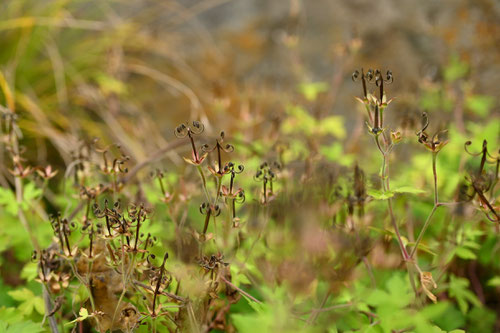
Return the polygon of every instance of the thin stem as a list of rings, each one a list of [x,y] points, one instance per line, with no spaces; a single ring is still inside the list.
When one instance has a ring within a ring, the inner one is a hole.
[[[255,302],[259,304],[262,304],[262,302],[257,299],[243,290],[232,283],[228,280],[221,274],[220,276],[219,274],[219,278],[225,282],[227,284],[245,296]]]
[[[49,315],[52,311],[52,306],[49,293],[47,287],[44,282],[44,284],[42,284],[43,300],[44,300],[46,316],[48,316],[48,320],[50,328],[52,333],[59,333],[59,330],[57,326],[57,322],[55,316],[54,318],[54,314],[50,315]]]
[[[432,155],[432,165],[434,185],[434,205],[429,215],[426,220],[422,229],[419,234],[412,250],[410,254],[410,259],[411,257],[412,259],[415,254],[419,244],[427,228],[428,227],[433,216],[438,207],[441,205],[438,200],[437,178],[436,163],[437,156],[437,152],[433,152]]]
[[[160,178],[162,177],[158,177],[159,184],[161,189],[161,191],[164,197],[165,197],[166,194],[162,179]]]
[[[267,179],[265,178],[263,182],[263,190],[264,200],[264,204],[267,203]]]
[[[432,209],[424,224],[424,225],[418,236],[410,255],[410,258],[413,258],[414,254],[415,254],[419,244],[429,224],[431,219],[435,212],[438,206],[434,205]]]
[[[111,229],[110,226],[109,222],[109,218],[107,214],[105,214],[105,219],[108,232],[110,238],[111,237],[112,237]],[[107,206],[106,204],[106,208],[107,210]]]
[[[434,187],[434,205],[437,206],[438,202],[438,198],[437,179],[436,162],[437,156],[437,152],[433,152],[432,155],[432,167],[433,171]]]
[[[231,199],[232,213],[232,217],[234,222],[234,218],[236,218],[236,214],[235,203],[236,199],[232,198],[234,199]]]
[[[309,317],[306,322],[306,326],[311,325],[313,325],[317,318],[319,313],[322,310],[331,294],[331,291],[328,291],[325,295],[318,309],[314,309]]]
[[[139,240],[139,234],[140,228],[141,216],[142,206],[139,210],[137,217],[136,237],[135,239],[134,250],[135,251],[137,251],[137,247]]]
[[[406,261],[410,258],[404,245],[401,236],[394,214],[392,206],[392,197],[387,199],[391,222],[395,231],[400,249],[404,260]],[[382,183],[384,191],[387,191],[389,188],[389,180],[386,174],[387,164],[387,154],[383,150],[380,145],[378,136],[375,136],[375,140],[378,148],[382,155],[383,161],[381,173]],[[388,151],[390,152],[390,148]]]
[[[403,259],[406,261],[410,258],[404,245],[401,236],[394,214],[392,206],[392,199],[388,197],[388,206],[390,214],[391,221],[393,226],[394,227],[398,242],[399,245],[402,253]]]
[[[222,181],[223,176],[221,175],[220,177],[216,177],[217,187],[217,192],[214,204],[214,206],[218,204],[218,199],[219,201],[221,191]]]
[[[199,173],[202,180],[202,183],[205,194],[208,201],[209,202],[211,202],[212,201],[210,197],[210,195],[207,189],[206,183],[206,179],[205,177],[202,169],[201,166],[198,165],[197,168]]]
[[[91,304],[92,312],[95,312],[95,305],[92,292],[92,288],[91,283],[90,281],[86,281],[77,271],[74,260],[73,258],[70,258],[69,263],[71,268],[74,275],[79,281],[81,284],[85,286],[89,295],[89,299]]]
[[[160,273],[159,278],[156,285],[153,298],[152,311],[152,317],[155,318],[156,316],[155,307],[157,295],[158,295],[162,279],[163,279],[164,269],[165,263],[168,257],[168,253],[166,253],[163,260],[162,264],[160,268]]]
[[[66,247],[68,251],[68,256],[71,257],[72,257],[72,253],[68,237],[67,233],[65,231],[64,236],[64,238],[66,243]]]
[[[198,155],[196,150],[196,146],[195,145],[194,140],[190,131],[188,131],[188,135],[191,143],[194,159],[195,160],[197,161],[198,159]]]
[[[370,279],[373,287],[375,288],[376,286],[376,282],[375,277],[373,273],[373,271],[369,262],[366,256],[364,256],[363,255],[362,260],[369,274]]]
[[[217,142],[216,146],[217,148],[218,164],[218,173],[222,173],[222,169],[221,152],[221,147],[218,141]]]
[[[209,222],[211,216],[211,212],[212,212],[211,208],[210,208],[207,213],[204,224],[204,226],[202,234],[205,235],[208,228]]]
[[[128,281],[130,278],[133,272],[135,263],[136,256],[136,252],[134,252],[130,261],[129,266],[126,272],[125,271],[125,264],[124,262],[125,258],[125,254],[123,244],[122,246],[122,263],[123,285],[123,290],[118,300],[112,319],[112,325],[114,325],[116,316],[124,296],[127,291],[127,287]],[[123,235],[122,237],[122,245],[123,243]]]
[[[229,193],[233,194],[232,193],[232,192],[234,184],[234,181],[235,175],[233,171],[231,174],[230,180]]]

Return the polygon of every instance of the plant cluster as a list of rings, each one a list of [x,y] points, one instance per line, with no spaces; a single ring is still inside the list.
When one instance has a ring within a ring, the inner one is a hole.
[[[465,142],[465,151],[479,160],[479,166],[470,167],[454,195],[442,194],[439,162],[452,142],[445,129],[428,133],[432,124],[426,112],[422,113],[422,123],[411,140],[428,151],[431,196],[421,195],[425,191],[397,175],[396,147],[410,144],[402,131],[390,128],[387,111],[393,100],[387,97],[387,86],[394,81],[394,73],[362,69],[352,74],[353,81],[361,81],[362,96],[357,98],[366,113],[366,126],[381,160],[378,176],[369,175],[368,157],[360,157],[348,166],[330,162],[323,148],[326,136],[341,136],[335,118],[326,118],[324,126],[297,106],[289,106],[289,118],[276,128],[278,136],[290,135],[291,147],[282,142],[255,154],[241,152],[264,149],[243,140],[234,145],[227,143],[225,131],[213,138],[200,121],[192,121],[178,125],[173,132],[178,141],[172,148],[189,147],[190,153],[182,152],[184,163],[169,171],[153,167],[154,159],[135,164],[120,145],[101,146],[97,140],[83,141],[75,150],[66,170],[60,173],[51,166],[34,165],[26,159],[16,112],[2,106],[2,148],[9,160],[9,187],[3,188],[0,204],[7,206],[5,216],[22,225],[33,249],[31,281],[41,283],[42,291],[36,303],[29,303],[30,289],[8,292],[12,297],[31,306],[29,316],[35,307],[43,318],[37,331],[49,330],[53,332],[208,332],[213,331],[250,332],[255,329],[284,331],[316,331],[324,327],[334,327],[334,332],[366,331],[371,332],[441,332],[476,324],[468,313],[473,311],[492,317],[486,305],[490,301],[476,281],[471,292],[454,260],[476,259],[483,250],[477,237],[483,237],[492,254],[498,252],[498,181],[500,154],[491,153],[486,139],[478,153],[470,152],[471,141]],[[471,223],[480,223],[483,229],[497,231],[490,235],[471,228]],[[51,181],[62,175],[61,193],[52,193],[57,188]],[[149,177],[138,176],[144,167],[154,170]],[[420,209],[415,220],[407,212],[413,207]],[[5,327],[15,327],[16,320],[10,318]],[[482,253],[484,265],[494,260]],[[342,151],[339,157],[348,158],[348,154]],[[32,222],[41,217],[41,226]]]

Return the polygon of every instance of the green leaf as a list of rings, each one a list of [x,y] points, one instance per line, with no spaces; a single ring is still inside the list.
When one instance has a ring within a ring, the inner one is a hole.
[[[469,303],[481,308],[482,305],[476,295],[468,289],[469,283],[468,279],[457,277],[451,274],[450,278],[449,289],[449,293],[450,297],[455,298],[462,313],[466,314],[469,308]]]
[[[23,199],[28,203],[31,201],[36,199],[41,196],[42,192],[42,190],[36,187],[36,185],[32,182],[30,182],[25,185],[23,189],[24,197]]]
[[[445,80],[449,82],[457,80],[464,77],[468,72],[469,71],[469,67],[467,63],[463,61],[460,60],[459,56],[455,54],[450,60],[450,62],[444,71],[444,76]]]
[[[89,314],[87,309],[82,307],[79,311],[79,317],[72,321],[65,324],[66,325],[75,324],[73,323],[80,322],[86,320],[89,316]]]
[[[18,205],[16,198],[14,194],[10,189],[5,189],[7,188],[0,187],[0,205],[5,205],[5,210],[10,214],[14,216],[17,215],[19,206]]]
[[[490,110],[492,109],[495,103],[495,99],[493,96],[481,95],[474,95],[466,97],[465,104],[466,108],[480,116],[484,117],[488,115]]]
[[[343,117],[337,116],[329,116],[319,121],[318,130],[320,134],[325,135],[329,134],[339,139],[343,139],[346,135],[345,128],[343,120]]]
[[[37,312],[42,315],[46,314],[45,313],[45,305],[43,299],[40,297],[35,297],[33,301],[34,307]]]
[[[0,331],[3,333],[37,333],[45,331],[41,324],[32,322],[33,321],[25,321],[12,324],[10,324],[4,321],[0,320]]]
[[[375,199],[380,200],[385,200],[394,196],[394,192],[392,191],[387,191],[385,192],[380,190],[372,189],[368,189],[367,194],[371,196]]]
[[[415,188],[410,186],[402,186],[398,187],[395,187],[391,189],[391,192],[400,193],[412,193],[414,194],[425,193],[425,191],[420,189]]]
[[[122,82],[108,75],[103,73],[99,73],[96,77],[96,80],[103,92],[106,94],[114,93],[118,95],[122,95],[127,93],[127,86]]]
[[[321,93],[328,91],[329,85],[325,82],[310,82],[308,83],[301,83],[299,86],[299,90],[304,96],[308,101],[312,101],[316,100],[317,96]]]
[[[466,260],[475,259],[477,258],[476,254],[474,253],[469,249],[465,247],[457,247],[455,251],[456,255],[461,258]]]
[[[343,146],[340,142],[334,142],[333,144],[327,145],[322,145],[319,150],[321,154],[329,160],[337,163],[341,165],[346,167],[350,167],[354,162],[354,158],[353,154],[349,154],[345,153]]]
[[[34,295],[32,291],[26,288],[22,288],[24,289],[10,291],[9,290],[8,295],[12,297],[14,300],[19,301],[24,301],[33,297],[34,297]]]
[[[15,300],[20,302],[20,305],[18,307],[19,310],[23,315],[28,316],[35,310],[40,314],[44,314],[45,312],[43,299],[39,296],[35,296],[32,291],[26,288],[22,288],[24,289],[9,291],[8,294],[10,296]]]
[[[285,119],[282,125],[282,129],[285,134],[294,133],[303,133],[307,135],[312,135],[317,128],[317,120],[308,113],[302,106],[294,105],[289,105],[287,108],[287,112],[289,116]]]
[[[492,287],[496,287],[500,286],[500,276],[496,276],[488,280],[487,285]]]
[[[238,288],[241,284],[249,284],[250,286],[251,282],[250,281],[245,274],[241,272],[237,266],[238,265],[230,265],[231,275],[233,279],[232,283],[233,282]]]
[[[13,307],[6,307],[2,306],[1,308],[0,306],[0,322],[7,322],[5,323],[11,324],[19,322],[23,320],[24,316],[19,312],[17,308]]]
[[[23,268],[21,272],[21,278],[26,279],[28,282],[33,280],[37,277],[38,273],[38,267],[37,263],[29,262]]]

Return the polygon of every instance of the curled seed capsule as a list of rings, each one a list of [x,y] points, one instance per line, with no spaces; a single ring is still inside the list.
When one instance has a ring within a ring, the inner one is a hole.
[[[360,74],[361,73],[357,70],[355,70],[352,75],[351,77],[353,82],[356,82]]]
[[[238,194],[236,200],[239,204],[240,204],[244,202],[245,202],[245,194],[243,190],[241,190]]]
[[[192,126],[193,124],[193,129],[191,129],[191,132],[194,134],[201,134],[204,130],[204,126],[201,122],[197,121],[193,121]],[[189,128],[188,131],[190,130]]]
[[[208,203],[205,202],[201,204],[199,208],[200,213],[204,215],[208,214],[208,213],[210,209],[210,207]]]
[[[221,210],[219,206],[217,205],[215,205],[213,210],[214,214],[215,217],[219,216],[221,212]]]
[[[393,81],[393,76],[392,71],[388,70],[386,74],[386,82],[388,83],[392,83]]]
[[[36,261],[38,257],[38,254],[36,250],[35,249],[32,253],[31,257],[31,261]]]
[[[369,69],[366,74],[365,77],[367,80],[368,81],[372,81],[374,77],[374,73],[373,69]]]

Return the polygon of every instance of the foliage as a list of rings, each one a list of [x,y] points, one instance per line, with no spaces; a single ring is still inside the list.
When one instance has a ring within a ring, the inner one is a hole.
[[[268,35],[280,46],[279,61],[286,67],[285,80],[254,80],[268,38],[252,30],[238,36],[216,35],[218,42],[229,38],[228,46],[217,42],[196,24],[194,38],[184,24],[214,5],[210,0],[187,8],[176,2],[142,1],[114,2],[24,0],[0,4],[0,36],[5,46],[0,52],[0,332],[381,332],[493,332],[499,330],[500,242],[499,132],[498,101],[477,76],[481,67],[466,54],[450,49],[433,77],[409,75],[393,56],[376,62],[394,64],[394,71],[361,68],[348,75],[355,63],[367,63],[366,55],[385,54],[365,36],[333,45],[334,63],[333,77],[312,74],[314,65],[302,59],[307,44],[293,26],[301,21],[292,5],[285,29],[272,27]],[[179,15],[162,17],[166,7]]]

